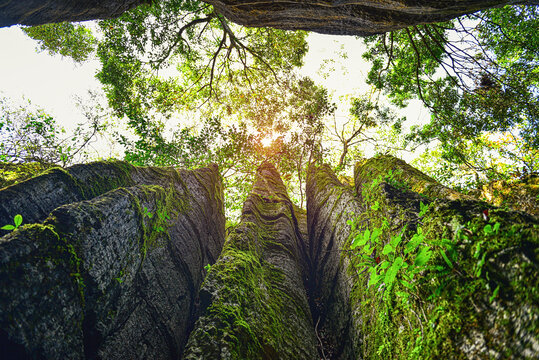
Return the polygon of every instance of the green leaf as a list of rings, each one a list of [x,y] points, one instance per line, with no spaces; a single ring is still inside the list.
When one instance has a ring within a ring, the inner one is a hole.
[[[493,301],[496,297],[499,291],[500,287],[500,285],[498,285],[494,291],[492,295],[489,299],[489,300],[492,304]]]
[[[400,234],[398,235],[393,237],[390,241],[391,246],[394,248],[396,248],[401,241],[402,240],[402,236]]]
[[[405,245],[405,249],[404,253],[407,254],[414,251],[420,244],[424,239],[424,235],[417,233],[415,234],[414,234],[411,240]]]
[[[501,224],[498,221],[493,227],[493,230],[497,235]]]
[[[363,243],[367,243],[367,242],[370,238],[370,230],[368,229],[366,229],[363,236],[364,236]]]
[[[380,263],[380,268],[382,269],[386,269],[390,264],[390,262],[388,261],[384,261]]]
[[[375,211],[377,211],[380,207],[379,201],[375,201],[375,204],[373,205],[371,205],[371,209]]]
[[[371,236],[371,240],[372,242],[376,242],[378,239],[382,231],[381,228],[375,228],[372,233]]]
[[[446,268],[444,266],[438,265],[436,267],[435,265],[435,270],[439,272],[447,271],[446,270]]]
[[[411,283],[405,280],[402,280],[400,281],[402,285],[411,290],[414,290],[414,285]]]
[[[13,230],[16,228],[12,225],[6,225],[0,228],[0,229],[5,230]]]
[[[374,285],[378,284],[381,279],[381,276],[376,273],[376,269],[375,268],[371,268],[370,271],[371,275],[369,279],[368,285],[369,289],[371,286],[376,286]]]
[[[409,294],[405,292],[399,291],[395,291],[396,295],[402,298],[406,301],[407,299],[408,301],[409,295]]]
[[[387,271],[385,275],[384,281],[388,286],[394,282],[398,272],[400,269],[403,263],[403,261],[402,257],[397,257],[391,266]]]
[[[392,252],[393,252],[394,249],[393,248],[390,244],[386,244],[383,249],[382,253],[383,255],[387,255]]]
[[[373,252],[375,248],[376,247],[371,248],[369,244],[367,244],[363,247],[362,252],[363,253],[369,255],[371,255]]]
[[[440,252],[443,258],[447,265],[451,268],[453,268],[453,264],[452,263],[447,256],[445,252],[446,251],[441,250]]]
[[[415,259],[414,263],[415,265],[420,267],[425,265],[430,259],[432,254],[429,247],[425,246],[420,249],[420,250]]]
[[[482,272],[482,268],[485,262],[486,258],[486,253],[484,253],[481,259],[478,263],[476,269],[476,277],[480,277]]]
[[[370,265],[371,264],[375,264],[375,262],[373,258],[366,254],[361,254],[361,258],[367,263]]]
[[[478,242],[476,245],[475,251],[473,255],[474,258],[477,259],[478,259],[480,254],[482,242]]]
[[[429,205],[425,205],[421,200],[420,205],[420,211],[418,215],[419,217],[423,217],[425,215],[429,208]]]
[[[492,225],[488,224],[484,227],[483,231],[484,230],[485,235],[489,235],[493,233]]]
[[[22,215],[18,214],[16,216],[15,214],[14,220],[15,228],[17,228],[21,225],[23,220]]]
[[[364,232],[366,233],[356,235],[356,236],[352,242],[351,247],[351,249],[355,249],[356,247],[365,245],[369,239],[369,236],[366,236],[366,234],[369,230],[368,229]]]

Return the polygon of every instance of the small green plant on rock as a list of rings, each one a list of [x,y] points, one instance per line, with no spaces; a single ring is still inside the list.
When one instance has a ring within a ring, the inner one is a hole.
[[[388,243],[384,244],[381,235],[389,230],[389,223],[384,219],[382,226],[374,228],[371,232],[368,228],[356,235],[351,242],[350,249],[355,251],[359,261],[356,262],[355,266],[369,273],[368,287],[373,287],[391,289],[395,283],[399,283],[406,291],[399,291],[395,293],[406,302],[411,292],[415,292],[414,277],[425,269],[433,253],[431,247],[425,243],[425,237],[420,226],[408,242],[404,243],[402,241],[406,231],[406,226],[396,235],[391,237]],[[381,253],[376,250],[382,248]]]
[[[157,232],[161,232],[165,231],[165,226],[163,225],[166,225],[167,221],[171,219],[166,210],[166,209],[162,208],[164,209],[158,209],[157,212],[157,216],[159,220],[153,225],[153,229]],[[147,207],[143,207],[143,216],[152,219],[154,215],[153,213],[149,211]]]
[[[11,231],[17,229],[21,226],[23,220],[22,215],[18,214],[14,216],[14,223],[13,225],[9,224],[2,226],[0,229],[5,230]]]

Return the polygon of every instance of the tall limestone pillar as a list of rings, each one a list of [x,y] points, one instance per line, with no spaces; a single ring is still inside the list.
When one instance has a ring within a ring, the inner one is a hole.
[[[190,171],[167,168],[136,168],[122,162],[89,164],[52,172],[1,190],[0,199],[20,199],[16,202],[2,203],[2,209],[21,214],[26,224],[0,238],[0,346],[2,359],[45,358],[50,359],[176,359],[180,356],[196,316],[198,290],[205,274],[204,266],[216,262],[224,241],[223,190],[217,166]]]
[[[305,239],[298,224],[298,218],[278,173],[272,165],[265,163],[258,168],[253,188],[244,205],[240,223],[228,236],[222,253],[217,262],[211,267],[202,287],[200,297],[204,310],[189,339],[183,359],[317,359],[317,354],[315,334],[303,281],[302,257]]]
[[[327,167],[314,168],[309,172],[307,207],[311,248],[319,247],[314,253],[313,268],[317,269],[324,314],[351,314],[350,319],[345,316],[328,316],[321,322],[322,330],[346,340],[343,347],[336,350],[336,358],[346,359],[451,358],[473,359],[478,358],[536,358],[539,354],[538,328],[539,312],[538,272],[539,266],[539,224],[536,218],[521,212],[509,212],[478,201],[459,196],[427,180],[427,176],[395,159],[377,157],[357,164],[355,172],[355,200],[350,195],[350,189],[342,186]],[[421,180],[429,183],[422,195],[412,190],[423,187]]]

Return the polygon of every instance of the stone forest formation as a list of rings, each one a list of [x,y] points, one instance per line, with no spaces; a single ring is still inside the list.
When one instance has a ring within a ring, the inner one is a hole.
[[[275,166],[264,162],[258,169],[253,189],[244,204],[240,224],[225,231],[222,183],[216,166],[189,171],[151,167],[134,167],[121,161],[99,162],[56,169],[0,190],[0,222],[9,223],[13,213],[23,213],[27,223],[14,231],[4,231],[0,243],[0,345],[5,359],[361,359],[385,344],[405,352],[420,348],[425,358],[535,358],[539,353],[536,329],[538,309],[537,281],[539,220],[525,213],[503,210],[448,189],[402,161],[390,156],[380,156],[356,163],[354,186],[343,185],[328,166],[311,166],[307,177],[307,211],[292,204]],[[398,266],[402,275],[415,273],[407,292],[388,300],[396,280],[388,272]],[[384,284],[371,285],[372,277],[358,264],[365,262],[387,262]],[[426,267],[422,259],[425,254],[432,258]],[[396,176],[382,176],[392,169]],[[367,239],[374,251],[366,251]]]
[[[296,360],[469,359],[539,359],[539,202],[538,79],[539,39],[535,30],[538,0],[341,0],[337,1],[131,0],[0,0],[0,27],[18,26],[51,54],[69,58],[79,64],[90,58],[101,62],[96,76],[108,101],[104,124],[96,104],[92,132],[73,135],[71,146],[46,112],[11,111],[6,97],[0,100],[0,360],[29,359]],[[306,32],[285,30],[306,30],[325,34],[366,36],[364,60],[372,65],[366,81],[371,91],[350,99],[349,116],[339,132],[331,93],[300,72],[309,46]],[[409,164],[395,156],[404,120],[377,101],[382,94],[401,110],[412,100],[422,101],[432,121],[404,139],[414,144],[439,143],[439,155],[425,152],[422,160],[438,163],[424,168],[420,162]],[[75,161],[75,156],[111,123],[114,115],[134,135],[115,134],[115,141],[125,148],[123,160]],[[504,175],[484,166],[485,182],[475,173],[475,188],[443,181],[466,166],[475,170],[483,164],[474,160],[497,153],[519,155],[506,163],[496,160]],[[357,143],[373,144],[374,129],[388,147],[367,159]],[[167,133],[164,127],[189,112],[199,122]],[[67,23],[102,18],[96,27]],[[226,173],[237,164],[236,178]],[[333,119],[335,134],[324,133],[331,125]],[[457,44],[450,34],[466,39]],[[230,207],[242,215],[230,217]],[[48,156],[37,157],[36,147]]]

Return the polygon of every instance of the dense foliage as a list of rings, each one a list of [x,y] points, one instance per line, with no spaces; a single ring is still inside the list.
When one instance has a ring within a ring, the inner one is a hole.
[[[244,195],[251,181],[254,167],[264,159],[276,163],[298,204],[304,204],[303,184],[308,163],[329,161],[340,174],[349,173],[353,158],[364,156],[366,151],[393,153],[404,146],[399,143],[404,136],[408,146],[429,145],[415,164],[446,184],[468,188],[490,181],[533,173],[539,169],[538,134],[538,75],[539,47],[537,6],[510,6],[482,11],[447,22],[415,26],[365,39],[367,51],[363,56],[373,63],[367,81],[373,88],[372,93],[351,96],[348,119],[337,121],[334,115],[336,109],[327,90],[301,75],[299,70],[307,50],[306,33],[263,28],[244,28],[231,23],[207,4],[197,1],[167,0],[137,8],[116,19],[101,21],[94,33],[80,25],[64,24],[48,25],[24,29],[28,34],[39,41],[42,48],[83,61],[94,50],[102,66],[97,77],[102,82],[112,111],[127,122],[133,134],[117,134],[118,141],[125,147],[127,160],[139,165],[170,165],[190,168],[213,162],[220,164],[229,189],[229,205],[242,203],[233,193]],[[394,105],[404,108],[411,99],[421,99],[431,113],[430,123],[412,127],[411,133],[404,134],[404,119],[399,119],[384,103],[379,91],[383,91]]]
[[[492,156],[502,158],[501,162],[513,163],[512,172],[518,167],[525,167],[527,172],[538,171],[539,165],[536,160],[538,147],[539,86],[539,38],[536,30],[539,26],[538,8],[531,6],[508,6],[480,12],[448,22],[416,26],[366,39],[368,50],[364,55],[373,65],[369,73],[368,82],[385,91],[393,103],[402,107],[411,99],[418,98],[429,108],[432,115],[430,123],[415,127],[407,139],[415,143],[427,143],[437,140],[439,145],[438,154],[448,164],[462,168],[482,179],[494,179],[503,175],[503,169],[481,160]],[[501,148],[491,148],[491,138],[511,136],[514,141]]]

